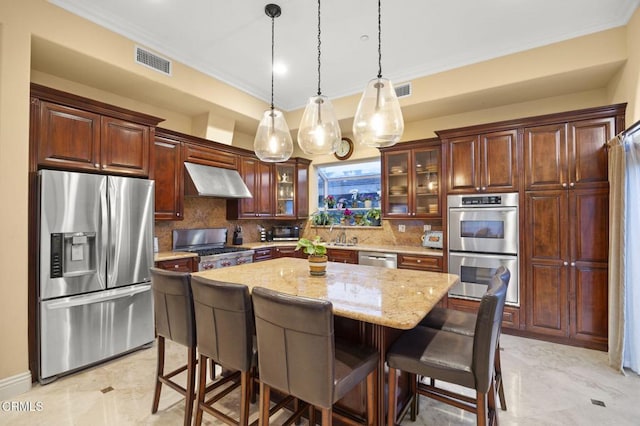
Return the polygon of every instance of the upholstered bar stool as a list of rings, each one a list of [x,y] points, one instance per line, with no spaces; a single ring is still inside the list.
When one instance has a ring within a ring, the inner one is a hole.
[[[204,411],[229,424],[248,426],[250,396],[257,357],[254,341],[254,320],[250,294],[246,285],[221,282],[193,276],[191,284],[193,293],[199,356],[199,378],[197,398],[197,406],[195,424],[200,426]],[[241,388],[238,421],[212,406],[217,402],[239,386]],[[223,368],[236,371],[207,386],[206,384],[208,360],[212,360]],[[233,383],[225,387],[229,382]]]
[[[290,295],[255,286],[252,292],[255,316],[259,359],[260,381],[260,425],[267,426],[269,422],[270,389],[274,389],[296,397],[320,410],[322,417],[322,425],[331,425],[334,414],[342,421],[352,424],[357,424],[354,420],[333,412],[332,405],[366,377],[367,399],[367,424],[372,426],[375,409],[374,404],[375,377],[379,352],[369,347],[344,343],[334,338],[334,322],[332,302]],[[315,424],[315,409],[310,409],[310,424]]]
[[[441,330],[448,331],[469,336],[473,336],[475,332],[475,327],[477,314],[450,309],[436,307],[422,320],[419,325]],[[503,385],[499,341],[496,347],[495,362],[495,379],[502,410],[506,410],[507,408]],[[505,266],[501,266],[493,273],[501,278],[498,280],[491,280],[487,290],[491,290],[492,286],[503,281],[507,287],[510,279],[510,272]]]
[[[476,397],[472,398],[455,392],[418,382],[416,389],[417,393],[457,407],[475,413],[478,425],[497,424],[497,416],[495,395],[494,359],[498,342],[507,286],[497,275],[491,279],[496,281],[481,299],[473,336],[466,335],[419,326],[402,334],[390,348],[387,353],[387,362],[389,369],[389,402],[387,424],[391,426],[395,424],[396,416],[397,374],[399,369],[414,375],[421,375],[475,390]]]
[[[196,358],[196,329],[189,273],[172,272],[156,268],[150,268],[154,301],[155,322],[157,337],[158,358],[154,397],[152,407],[152,413],[157,413],[162,385],[165,384],[185,396],[185,406],[184,425],[187,426],[191,424],[195,396]],[[164,374],[165,352],[165,339],[167,339],[187,347],[187,363],[169,373]],[[186,388],[173,380],[175,376],[187,370],[187,381]]]

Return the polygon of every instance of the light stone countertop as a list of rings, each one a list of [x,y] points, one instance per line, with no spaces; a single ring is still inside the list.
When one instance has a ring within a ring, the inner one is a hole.
[[[157,262],[161,261],[181,259],[186,258],[195,257],[199,256],[195,253],[188,252],[170,251],[154,253],[154,261]]]
[[[425,248],[420,246],[398,245],[378,245],[360,244],[347,246],[328,244],[326,248],[337,249],[341,249],[359,251],[368,251],[392,253],[398,253],[423,255],[439,257],[443,257],[443,250]],[[295,246],[297,241],[289,241],[283,242],[279,241],[277,242],[269,242],[247,243],[242,245],[242,247],[253,249],[265,248],[283,246]]]
[[[266,261],[198,272],[191,275],[214,280],[247,285],[250,290],[257,285],[290,294],[332,301],[335,315],[379,325],[400,329],[412,329],[430,311],[459,279],[457,275],[443,273],[420,271],[328,262],[327,273],[325,277],[310,277],[307,259],[280,258]]]

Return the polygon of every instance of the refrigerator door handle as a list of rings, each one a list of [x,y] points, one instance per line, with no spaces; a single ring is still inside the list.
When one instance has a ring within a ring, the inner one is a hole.
[[[110,239],[108,233],[108,212],[109,206],[107,196],[107,186],[108,179],[105,179],[101,185],[100,190],[100,205],[101,207],[98,220],[99,221],[100,237],[99,245],[100,245],[98,262],[101,273],[99,275],[102,286],[103,289],[107,288],[107,281],[106,276],[108,264],[107,263],[108,255],[107,251]]]
[[[46,304],[47,308],[52,310],[57,309],[65,309],[71,307],[105,302],[126,297],[130,297],[143,292],[149,291],[151,287],[149,283],[141,286],[137,286],[124,290],[119,290],[105,291],[86,296],[70,298],[56,302],[51,302]]]

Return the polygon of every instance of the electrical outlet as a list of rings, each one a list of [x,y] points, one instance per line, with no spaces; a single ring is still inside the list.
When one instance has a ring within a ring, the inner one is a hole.
[[[405,230],[405,226],[404,224],[400,224],[399,226],[398,224],[398,228],[399,232],[405,232],[406,228]]]
[[[431,229],[431,225],[429,224],[425,224],[423,227],[423,231],[430,231]]]

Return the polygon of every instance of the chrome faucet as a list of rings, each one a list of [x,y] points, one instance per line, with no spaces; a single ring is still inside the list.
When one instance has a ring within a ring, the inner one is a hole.
[[[342,231],[339,235],[336,241],[337,243],[346,244],[347,241],[346,236],[346,232],[344,231]]]

